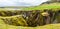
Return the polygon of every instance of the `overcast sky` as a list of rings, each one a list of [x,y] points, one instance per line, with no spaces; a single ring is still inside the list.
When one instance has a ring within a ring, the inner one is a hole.
[[[0,7],[3,6],[35,6],[41,4],[43,2],[49,1],[47,0],[0,0]]]

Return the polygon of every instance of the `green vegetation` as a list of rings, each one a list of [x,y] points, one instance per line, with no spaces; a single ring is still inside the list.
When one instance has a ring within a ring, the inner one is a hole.
[[[53,24],[42,26],[33,27],[29,27],[17,26],[5,24],[5,22],[4,21],[0,19],[0,29],[60,29],[60,24]]]
[[[5,24],[4,23],[1,19],[0,22],[0,29],[60,29],[60,24],[52,24],[43,26],[31,27],[26,27],[20,26],[16,26]]]
[[[4,17],[2,17],[1,15],[0,20],[3,20],[5,23],[6,24],[18,26],[27,26],[27,24],[25,20],[26,19],[22,19],[24,18],[20,15],[16,15],[16,16]]]
[[[46,9],[47,10],[52,10],[53,12],[53,14],[59,11],[60,9],[60,3],[52,3],[50,4],[43,4],[39,6],[34,7],[22,8],[22,10],[9,10],[8,8],[8,10],[1,8],[0,9],[0,29],[60,29],[60,24],[55,24],[51,24],[42,26],[32,27],[28,27],[28,25],[27,22],[30,23],[31,24],[33,23],[28,22],[31,21],[34,23],[35,23],[36,20],[34,20],[34,22],[33,22],[33,19],[34,19],[39,18],[35,16],[37,15],[36,14],[39,12],[34,10],[41,10],[42,12],[41,13],[44,12],[42,11]],[[28,20],[23,18],[22,16],[26,14],[23,13],[28,13],[29,15],[26,17],[31,16],[28,18],[29,20],[27,21],[25,20]],[[42,18],[43,20],[43,18],[40,14],[40,11],[39,14],[40,16],[38,21],[40,22],[38,23],[42,23],[39,25],[43,24]],[[60,23],[60,15],[56,16],[58,17],[55,17],[59,23]],[[29,14],[29,12],[32,12],[32,13]],[[32,9],[34,11],[31,11]],[[31,17],[32,14],[33,17]],[[31,20],[29,19],[32,19],[32,20]],[[55,12],[54,13],[54,11],[55,11]],[[58,14],[59,14],[59,13],[58,12]],[[13,15],[12,16],[12,14],[13,14]],[[41,18],[40,19],[40,17],[41,17]],[[34,24],[34,25],[35,25],[36,24]],[[30,10],[30,11],[29,11],[29,10]],[[35,17],[36,17],[36,18],[35,18]]]
[[[56,3],[50,3],[50,4],[42,4],[38,6],[35,6],[33,7],[32,5],[31,7],[22,7],[22,8],[21,7],[17,9],[20,9],[22,11],[23,10],[23,11],[28,11],[28,10],[44,10],[44,9],[53,10],[53,11],[60,10],[60,3],[57,2]],[[0,8],[0,11],[4,10],[3,11],[6,11],[7,10],[7,11],[10,10],[11,10],[6,7],[6,8]],[[15,11],[13,10],[13,11]],[[13,9],[14,9],[14,8]],[[11,9],[12,10],[12,9]]]
[[[60,9],[60,3],[53,3],[49,4],[43,4],[35,7],[23,8],[23,10],[42,10],[46,9],[55,11]]]

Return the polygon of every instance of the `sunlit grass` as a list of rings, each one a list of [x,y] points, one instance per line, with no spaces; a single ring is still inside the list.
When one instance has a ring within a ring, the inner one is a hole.
[[[24,8],[24,10],[41,10],[48,9],[49,10],[50,9],[55,10],[59,9],[58,10],[60,9],[60,3],[53,3],[49,4],[44,4],[34,7]]]
[[[27,10],[44,10],[44,9],[48,9],[49,10],[51,9],[55,11],[60,9],[60,3],[42,4],[43,5],[35,6],[36,7],[18,8],[18,9],[25,10],[26,12]],[[6,10],[7,9],[7,10],[10,10],[10,9],[7,8],[5,9],[5,8],[0,8],[0,12],[1,10]],[[11,10],[12,10],[12,9]]]

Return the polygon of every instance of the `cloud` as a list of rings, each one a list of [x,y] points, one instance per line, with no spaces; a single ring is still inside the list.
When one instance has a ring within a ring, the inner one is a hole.
[[[41,4],[43,2],[49,1],[47,0],[0,0],[0,6],[35,6]]]

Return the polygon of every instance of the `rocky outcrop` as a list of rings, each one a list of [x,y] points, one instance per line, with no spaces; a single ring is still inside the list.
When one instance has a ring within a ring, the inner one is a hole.
[[[31,27],[37,26],[46,25],[46,22],[43,22],[47,20],[46,18],[44,21],[44,18],[41,13],[45,12],[43,11],[37,10],[33,10],[31,11],[0,11],[0,19],[1,19],[7,24],[14,25],[14,24],[18,26],[20,26],[20,25],[24,26],[24,25],[27,26],[33,26]],[[59,19],[60,21],[60,16],[59,18],[60,14],[60,11],[55,11],[55,12],[51,10],[47,10],[50,18],[50,20],[48,20],[49,24],[53,23],[55,19],[56,21],[56,18],[58,22],[56,23],[60,22]],[[18,17],[18,16],[15,15],[22,15]],[[15,17],[12,17],[13,16]],[[19,23],[18,24],[18,22],[19,22]],[[21,22],[21,23],[20,24],[20,22]],[[22,25],[22,24],[23,24],[23,25]]]

